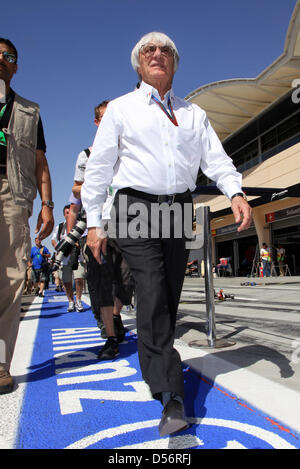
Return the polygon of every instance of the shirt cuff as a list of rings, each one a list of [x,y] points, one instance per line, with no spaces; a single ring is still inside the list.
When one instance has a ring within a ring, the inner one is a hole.
[[[98,227],[102,227],[102,218],[100,214],[98,213],[89,212],[88,214],[87,212],[87,228]]]
[[[237,186],[231,186],[229,190],[226,191],[226,194],[229,199],[230,201],[232,197],[232,196],[237,193],[242,192],[243,192],[242,187],[239,185],[235,185]]]

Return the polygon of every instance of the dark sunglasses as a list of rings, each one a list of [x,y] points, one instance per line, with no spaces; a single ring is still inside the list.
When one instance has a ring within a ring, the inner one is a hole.
[[[156,51],[158,47],[159,48],[162,54],[162,55],[170,57],[171,56],[173,56],[173,51],[171,47],[167,46],[158,46],[153,44],[149,44],[142,47],[142,52],[147,58],[151,57]]]
[[[17,59],[15,55],[6,51],[0,51],[0,54],[2,54],[4,59],[8,62],[11,63],[16,63]]]

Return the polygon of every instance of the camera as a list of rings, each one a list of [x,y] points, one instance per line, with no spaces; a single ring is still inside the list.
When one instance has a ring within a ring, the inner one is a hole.
[[[53,271],[59,270],[63,256],[69,256],[73,252],[79,253],[78,249],[75,245],[79,240],[85,231],[86,227],[86,218],[85,213],[81,212],[76,223],[74,227],[67,236],[58,243],[55,248],[57,253],[55,257],[55,260],[53,264]],[[77,265],[76,264],[75,260],[72,260],[73,265]]]

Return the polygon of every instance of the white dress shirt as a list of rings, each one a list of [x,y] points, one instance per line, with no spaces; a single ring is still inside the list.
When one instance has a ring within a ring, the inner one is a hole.
[[[75,167],[74,180],[74,181],[83,182],[84,180],[84,176],[86,168],[86,165],[88,161],[88,157],[85,151],[83,149],[78,155]]]
[[[205,113],[199,106],[185,101],[175,96],[172,89],[166,94],[164,101],[165,107],[169,96],[179,126],[175,126],[152,98],[152,93],[161,100],[156,89],[142,81],[140,88],[110,102],[97,131],[85,173],[85,181],[82,187],[81,194],[83,205],[87,213],[87,227],[101,227],[102,208],[106,197],[106,191],[109,184],[116,190],[127,187],[153,194],[172,194],[185,192],[187,189],[194,190],[199,169],[209,178],[216,182],[217,187],[229,198],[235,193],[241,192],[242,177],[225,152]]]
[[[81,151],[78,156],[76,161],[74,177],[74,181],[80,182],[84,182],[85,176],[86,166],[89,159],[85,151]],[[107,188],[105,201],[102,212],[102,217],[103,221],[107,221],[111,219],[110,215],[116,191],[111,186]],[[72,191],[68,202],[77,205],[81,205],[82,201],[81,199],[76,199]],[[83,235],[83,236],[87,236],[87,229]]]

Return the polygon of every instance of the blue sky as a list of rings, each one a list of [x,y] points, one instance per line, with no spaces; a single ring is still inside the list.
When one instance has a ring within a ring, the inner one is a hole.
[[[296,4],[296,0],[185,0],[54,0],[47,2],[40,0],[12,0],[1,7],[1,36],[9,38],[19,51],[18,71],[12,82],[13,89],[23,96],[40,104],[47,146],[46,154],[51,173],[55,205],[54,214],[56,224],[62,221],[62,208],[68,201],[72,185],[75,164],[78,152],[92,144],[96,129],[93,122],[93,108],[104,99],[112,99],[133,89],[138,79],[130,64],[130,54],[133,47],[142,35],[153,30],[163,31],[173,39],[179,51],[180,63],[174,81],[174,89],[177,95],[184,97],[190,92],[205,84],[222,79],[255,77],[282,54],[290,18]],[[33,215],[30,221],[32,239],[40,204],[39,195],[35,202]],[[51,246],[49,237],[44,243],[47,247]]]

